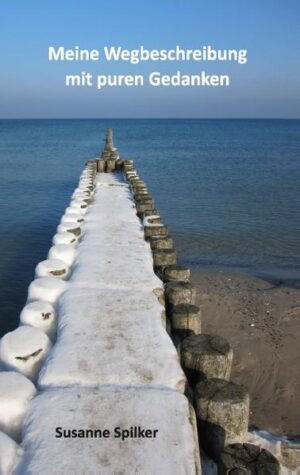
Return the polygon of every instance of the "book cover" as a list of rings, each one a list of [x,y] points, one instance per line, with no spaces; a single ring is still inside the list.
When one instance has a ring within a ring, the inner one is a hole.
[[[250,473],[297,474],[300,466],[299,445],[299,278],[300,274],[299,223],[299,131],[299,34],[300,4],[295,0],[230,0],[98,1],[2,1],[0,7],[0,197],[2,213],[0,227],[0,474],[126,474],[157,475]]]

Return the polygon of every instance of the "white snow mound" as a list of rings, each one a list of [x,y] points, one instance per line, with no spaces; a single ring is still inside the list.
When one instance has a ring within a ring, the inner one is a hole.
[[[51,259],[58,259],[64,262],[64,263],[69,266],[73,266],[72,265],[76,257],[76,251],[74,247],[66,244],[62,244],[51,247],[48,254],[48,258]]]
[[[68,232],[74,236],[78,237],[78,230],[79,228],[81,233],[81,231],[82,223],[80,223],[73,221],[75,222],[67,222],[59,224],[57,228],[57,232],[59,233],[63,233]]]
[[[51,276],[63,279],[67,279],[70,271],[69,268],[65,262],[59,259],[52,259],[50,258],[39,263],[36,267],[35,272],[36,278],[43,277],[47,277]]]
[[[18,442],[21,440],[21,429],[25,414],[28,409],[30,402],[37,392],[36,388],[31,381],[21,374],[17,372],[10,371],[8,372],[0,372],[0,430]]]
[[[23,449],[13,440],[4,433],[0,432],[0,475],[11,475],[15,473],[14,469],[18,464],[23,454]]]
[[[27,325],[18,327],[17,329],[4,335],[0,342],[0,358],[6,368],[17,371],[23,374],[33,381],[35,381],[42,364],[44,361],[51,347],[51,342],[45,333],[39,329]]]
[[[38,328],[45,332],[51,340],[53,340],[56,332],[56,313],[54,308],[49,302],[41,301],[35,301],[28,304],[22,309],[20,316],[20,320],[21,324],[30,325],[34,327]]]
[[[54,277],[42,277],[34,280],[30,285],[28,291],[28,301],[40,300],[47,301],[53,304],[57,302],[58,297],[66,290],[68,284],[62,279]]]

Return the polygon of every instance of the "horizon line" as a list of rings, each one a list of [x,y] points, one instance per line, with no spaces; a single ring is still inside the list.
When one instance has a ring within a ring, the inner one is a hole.
[[[0,120],[300,120],[300,117],[0,117]]]

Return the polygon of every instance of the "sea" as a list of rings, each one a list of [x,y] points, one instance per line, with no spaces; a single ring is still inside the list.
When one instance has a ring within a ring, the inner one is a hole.
[[[162,217],[174,239],[180,262],[195,271],[225,270],[280,280],[300,280],[300,120],[274,120],[130,119],[84,120],[0,120],[0,160],[1,166],[0,189],[1,216],[0,227],[0,336],[18,325],[20,311],[27,299],[27,289],[34,276],[34,270],[38,262],[46,258],[55,230],[77,184],[79,175],[86,161],[98,157],[102,151],[106,129],[111,126],[114,131],[114,140],[122,158],[134,159],[141,176],[147,183]]]

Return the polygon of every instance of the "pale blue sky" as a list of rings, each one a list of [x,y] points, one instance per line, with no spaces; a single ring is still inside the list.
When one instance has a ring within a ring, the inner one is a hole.
[[[276,117],[291,118],[300,117],[299,72],[299,36],[300,4],[299,0],[131,0],[87,0],[83,1],[55,0],[44,2],[37,0],[2,0],[0,7],[0,53],[1,63],[0,86],[0,118],[101,117]],[[148,48],[171,48],[177,44],[185,48],[197,48],[209,44],[217,48],[248,48],[248,61],[247,65],[206,63],[143,63],[137,66],[121,63],[48,63],[48,45],[102,49],[104,45],[119,45],[125,48],[135,48],[142,44]],[[147,74],[153,70],[173,73],[179,69],[184,73],[196,73],[202,70],[231,75],[231,86],[227,88],[110,88],[100,91],[83,88],[69,89],[64,86],[64,75],[88,70],[95,74]]]

